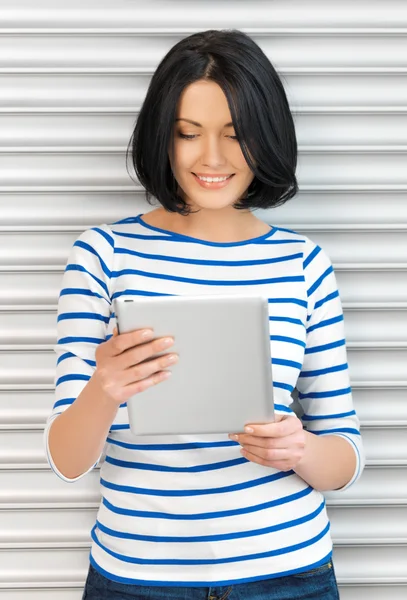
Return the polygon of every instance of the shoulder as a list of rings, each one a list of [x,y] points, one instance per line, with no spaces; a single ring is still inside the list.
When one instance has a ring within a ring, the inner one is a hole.
[[[327,252],[316,242],[306,235],[297,231],[290,229],[278,227],[276,225],[273,239],[279,243],[298,243],[300,249],[303,255],[303,265],[305,270],[315,260],[314,266],[319,265],[324,266],[322,265],[330,266],[331,262]]]
[[[88,228],[81,232],[74,242],[74,246],[82,246],[83,244],[87,244],[96,249],[100,248],[104,249],[107,245],[114,249],[115,243],[114,235],[109,224],[100,224]]]

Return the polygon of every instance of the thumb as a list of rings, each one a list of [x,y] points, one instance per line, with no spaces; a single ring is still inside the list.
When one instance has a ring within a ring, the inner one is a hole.
[[[115,337],[119,335],[118,332],[118,330],[116,326],[113,330],[113,337]]]

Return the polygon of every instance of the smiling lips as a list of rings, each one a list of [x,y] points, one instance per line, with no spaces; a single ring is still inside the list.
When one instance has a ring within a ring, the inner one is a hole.
[[[228,178],[222,181],[208,182],[201,179],[194,173],[192,173],[195,179],[201,186],[202,187],[208,189],[217,189],[225,187],[229,182],[232,178],[234,174],[228,175],[214,175],[213,177],[226,177]],[[206,177],[210,177],[212,176],[207,175],[206,176]]]

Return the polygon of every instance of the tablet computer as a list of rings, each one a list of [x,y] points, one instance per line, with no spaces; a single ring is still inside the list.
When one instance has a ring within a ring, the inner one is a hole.
[[[119,334],[143,328],[153,328],[155,338],[170,336],[174,338],[174,345],[154,356],[174,352],[180,356],[178,362],[168,369],[172,371],[171,377],[129,398],[127,402],[130,430],[136,435],[167,435],[213,433],[230,433],[243,431],[245,424],[269,422],[274,420],[274,410],[268,304],[267,297],[251,295],[214,295],[155,296],[131,298],[123,296],[114,300],[115,315]]]

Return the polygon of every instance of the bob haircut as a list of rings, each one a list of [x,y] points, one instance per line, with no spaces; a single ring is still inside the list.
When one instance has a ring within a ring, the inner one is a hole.
[[[232,205],[237,209],[265,209],[278,206],[290,199],[299,191],[295,173],[297,162],[297,143],[294,124],[283,85],[275,69],[261,48],[246,34],[239,30],[229,29],[225,30],[208,30],[190,35],[176,43],[161,60],[152,77],[126,152],[126,162],[130,147],[133,165],[139,181],[145,189],[146,200],[151,204],[150,196],[155,197],[166,210],[184,215],[190,214],[190,206],[177,194],[178,186],[170,165],[168,150],[174,139],[174,125],[179,97],[187,86],[199,80],[211,80],[218,84],[226,96],[237,138],[247,163],[255,177],[248,188],[245,196]]]

